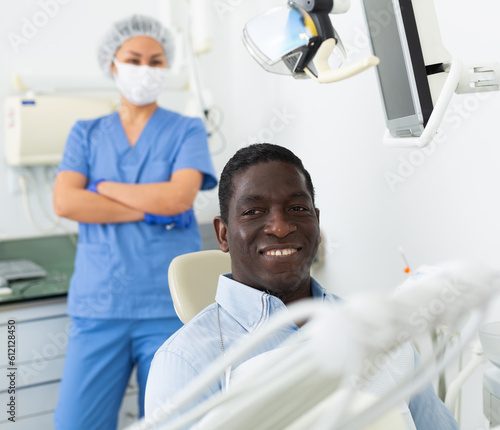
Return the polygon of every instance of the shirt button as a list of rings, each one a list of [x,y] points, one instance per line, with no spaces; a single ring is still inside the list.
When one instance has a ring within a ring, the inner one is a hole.
[[[250,321],[248,322],[249,326],[253,326],[254,324],[254,322],[252,321]]]

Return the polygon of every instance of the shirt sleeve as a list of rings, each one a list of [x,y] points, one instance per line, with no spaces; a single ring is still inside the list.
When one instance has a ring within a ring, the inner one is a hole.
[[[214,188],[217,184],[217,179],[209,151],[208,145],[207,134],[203,121],[199,118],[190,118],[190,122],[188,126],[180,149],[173,166],[172,172],[185,168],[191,168],[200,171],[204,176],[201,188],[203,190],[208,190]]]
[[[61,161],[58,168],[58,173],[62,171],[74,171],[82,174],[88,177],[89,175],[89,166],[88,161],[89,157],[88,152],[88,148],[84,123],[81,121],[77,121],[71,130],[67,140]]]
[[[458,425],[451,413],[445,405],[436,394],[432,385],[430,383],[426,388],[412,396],[409,403],[409,408],[413,418],[417,430],[459,430]],[[415,363],[416,367],[420,361],[417,351],[414,348]]]
[[[200,375],[186,360],[175,353],[167,350],[160,349],[156,353],[151,365],[146,386],[145,399],[145,416],[154,418],[159,413],[154,410],[172,412],[178,408],[177,396],[190,382]],[[190,409],[214,393],[210,389],[210,394],[206,394],[197,399],[193,399],[180,410],[181,413]]]

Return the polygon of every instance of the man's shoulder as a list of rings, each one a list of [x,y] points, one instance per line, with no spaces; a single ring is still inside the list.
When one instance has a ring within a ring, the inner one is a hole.
[[[212,304],[198,314],[168,339],[158,350],[156,354],[174,354],[186,360],[190,361],[195,357],[199,357],[204,354],[212,355],[210,351],[220,347],[219,332],[216,311],[216,305]]]

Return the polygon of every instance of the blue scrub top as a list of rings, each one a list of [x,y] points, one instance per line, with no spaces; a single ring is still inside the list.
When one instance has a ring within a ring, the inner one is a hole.
[[[71,280],[68,298],[68,313],[72,316],[88,318],[113,318],[120,319],[159,318],[175,316],[167,279],[169,264],[176,255],[201,250],[201,240],[197,223],[193,223],[189,228],[175,228],[168,231],[163,225],[151,225],[141,222],[111,224],[79,224],[79,237],[75,263],[75,270]],[[122,183],[149,183],[169,181],[172,174],[179,169],[188,168],[196,169],[204,174],[202,190],[211,189],[218,185],[208,148],[207,135],[202,119],[186,117],[159,107],[149,120],[135,145],[130,145],[117,112],[97,119],[76,122],[68,138],[59,171],[75,171],[87,176],[89,184],[101,178]]]

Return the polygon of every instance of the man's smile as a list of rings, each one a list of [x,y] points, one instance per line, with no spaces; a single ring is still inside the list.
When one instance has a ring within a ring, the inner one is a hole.
[[[292,255],[297,253],[301,249],[297,247],[288,246],[284,247],[269,247],[265,249],[260,251],[261,254],[266,256],[279,257],[284,257]]]

